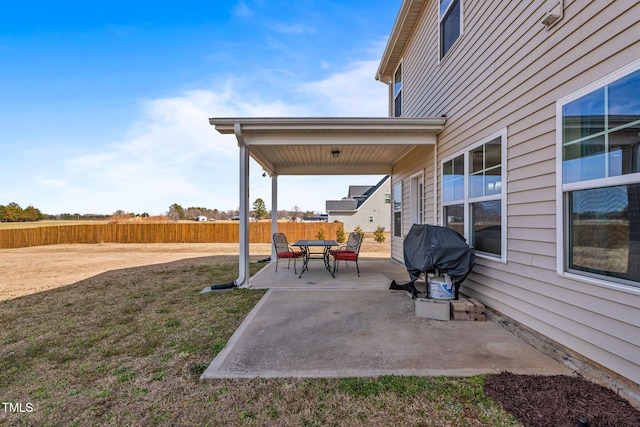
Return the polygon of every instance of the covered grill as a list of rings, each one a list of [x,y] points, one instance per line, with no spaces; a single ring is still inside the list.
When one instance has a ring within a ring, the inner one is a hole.
[[[471,271],[476,259],[475,253],[460,234],[450,228],[423,224],[413,224],[403,243],[404,257],[404,262],[410,276],[411,281],[404,285],[399,285],[393,282],[390,289],[401,289],[409,291],[415,298],[416,292],[414,282],[419,279],[422,274],[447,274],[450,278],[455,287],[455,294],[457,299],[459,287]]]

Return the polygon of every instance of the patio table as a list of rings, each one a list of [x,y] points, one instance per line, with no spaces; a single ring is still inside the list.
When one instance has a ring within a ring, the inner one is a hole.
[[[325,267],[332,277],[335,277],[329,259],[331,247],[340,245],[336,240],[299,240],[292,244],[292,245],[300,248],[303,254],[303,266],[299,278],[301,278],[303,274],[308,268],[308,263],[310,259],[323,259]],[[311,248],[322,248],[322,252],[316,251],[312,251]]]

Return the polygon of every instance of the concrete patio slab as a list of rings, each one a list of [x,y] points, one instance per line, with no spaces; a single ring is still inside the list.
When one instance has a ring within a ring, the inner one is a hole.
[[[400,263],[386,259],[382,260],[366,260],[359,260],[360,272],[360,278],[357,274],[355,263],[351,262],[340,264],[335,278],[327,271],[321,260],[311,260],[307,271],[299,278],[302,262],[298,262],[297,275],[294,271],[293,262],[288,270],[286,262],[280,262],[277,273],[274,264],[269,264],[250,279],[250,287],[258,289],[264,288],[275,289],[305,289],[388,289],[391,280],[405,282],[410,279],[406,269]]]
[[[387,261],[370,261],[369,270],[361,265],[362,276],[372,285],[366,288],[365,281],[358,281],[354,267],[350,279],[346,280],[346,271],[334,280],[320,264],[300,278],[285,268],[275,273],[271,264],[255,277],[257,285],[266,278],[275,275],[282,279],[271,283],[270,289],[252,311],[202,376],[201,379],[253,377],[355,377],[388,375],[461,376],[508,371],[521,374],[571,374],[570,370],[550,357],[545,355],[493,322],[439,321],[414,316],[414,302],[406,291],[388,291],[389,275],[404,274]]]

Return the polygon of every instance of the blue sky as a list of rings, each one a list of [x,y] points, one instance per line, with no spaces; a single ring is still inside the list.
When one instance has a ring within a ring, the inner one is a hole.
[[[257,0],[235,1],[128,1],[59,1],[4,2],[0,9],[0,204],[34,205],[44,213],[112,213],[117,210],[155,215],[165,213],[172,203],[225,210],[238,208],[238,150],[234,136],[220,136],[208,122],[208,117],[263,116],[387,116],[387,87],[373,78],[402,0],[306,1]],[[278,208],[324,211],[325,200],[345,197],[348,184],[376,184],[380,176],[326,177],[284,177],[279,177]],[[270,179],[261,177],[261,169],[252,161],[250,201],[261,197],[271,206]]]

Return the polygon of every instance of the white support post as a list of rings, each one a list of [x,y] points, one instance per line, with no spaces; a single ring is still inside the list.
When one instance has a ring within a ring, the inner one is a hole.
[[[240,184],[239,193],[240,199],[239,214],[240,218],[239,225],[239,277],[237,283],[237,287],[249,287],[249,150],[244,141],[240,124],[236,123],[234,128],[240,151],[240,158],[239,177]]]
[[[277,231],[277,213],[278,209],[277,202],[277,194],[278,190],[277,179],[277,175],[273,174],[275,175],[271,175],[272,191],[271,213],[272,221],[272,237]],[[271,262],[276,262],[276,256],[275,246],[272,245]]]

